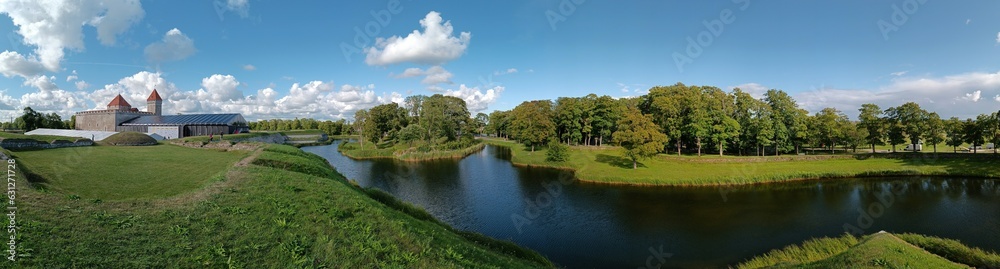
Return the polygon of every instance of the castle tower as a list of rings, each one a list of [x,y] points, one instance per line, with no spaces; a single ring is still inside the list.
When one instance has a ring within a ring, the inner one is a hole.
[[[162,100],[155,88],[147,99],[147,112],[152,113],[157,116],[162,116]]]
[[[109,110],[121,110],[126,111],[131,110],[131,106],[119,93],[107,106],[108,111]]]

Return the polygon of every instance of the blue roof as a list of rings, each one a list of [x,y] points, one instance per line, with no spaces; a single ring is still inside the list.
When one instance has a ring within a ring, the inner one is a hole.
[[[189,125],[233,125],[237,123],[247,123],[241,114],[191,114],[189,115],[150,116],[142,116],[122,123],[123,126],[166,126]]]

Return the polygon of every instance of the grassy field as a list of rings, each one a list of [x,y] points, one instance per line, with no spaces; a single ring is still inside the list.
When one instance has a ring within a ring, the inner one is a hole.
[[[85,138],[75,137],[58,136],[48,135],[27,135],[16,133],[0,132],[0,138],[6,138],[27,139],[31,139],[36,140],[40,142],[49,143],[55,140],[60,140],[75,141],[79,139],[83,139]]]
[[[888,233],[878,233],[859,238],[849,235],[833,238],[822,238],[809,240],[800,245],[793,245],[758,256],[738,265],[737,268],[895,268],[967,268],[971,266],[979,268],[997,268],[1000,264],[1000,255],[965,246],[956,241],[912,234],[895,235]],[[937,246],[929,248],[924,245]]]
[[[19,254],[18,262],[0,262],[0,268],[542,268],[553,266],[537,253],[475,234],[456,231],[432,218],[424,211],[386,195],[360,189],[348,183],[320,157],[289,146],[269,145],[266,150],[255,151],[234,166],[205,165],[204,156],[224,154],[227,163],[249,153],[228,153],[164,145],[134,149],[158,149],[161,155],[173,155],[171,162],[193,159],[197,162],[178,171],[161,162],[144,170],[160,169],[164,173],[210,181],[206,187],[159,199],[93,201],[30,187],[25,177],[18,177],[18,219],[21,225],[17,239]],[[27,156],[41,158],[73,153],[68,151],[49,150],[50,152],[17,152],[17,164],[44,171],[55,171],[54,162],[40,162]],[[128,192],[113,184],[69,185],[74,182],[49,180],[48,187],[81,194],[86,188],[95,193]],[[129,160],[108,152],[91,152],[86,158],[95,163],[107,164]],[[73,172],[74,177],[97,181],[107,178],[105,169],[87,168]],[[131,151],[120,155],[135,159],[161,158],[138,151]],[[146,195],[155,197],[164,196],[147,190]],[[144,181],[162,181],[143,176]]]
[[[512,162],[520,165],[543,166],[575,170],[575,176],[582,181],[611,184],[648,185],[711,185],[767,183],[792,180],[864,176],[922,175],[947,175],[981,177],[1000,177],[1000,170],[993,168],[1000,157],[988,154],[899,154],[859,155],[845,154],[825,156],[819,155],[798,156],[794,155],[756,157],[717,156],[707,155],[702,157],[692,156],[661,155],[641,161],[638,169],[632,169],[631,161],[623,157],[620,148],[612,147],[597,148],[581,146],[571,147],[569,161],[558,163],[545,161],[545,148],[532,152],[516,142],[496,139],[483,139],[490,144],[508,147],[512,150]]]
[[[338,150],[343,154],[353,159],[393,158],[405,161],[416,161],[438,159],[442,159],[463,158],[479,151],[485,147],[485,143],[476,143],[468,147],[456,150],[440,150],[420,151],[417,146],[412,146],[404,144],[396,144],[390,147],[382,148],[378,148],[374,143],[366,143],[362,146],[356,142],[345,142],[339,146]]]
[[[174,145],[156,145],[152,146],[99,146],[17,151],[12,152],[21,168],[41,177],[36,180],[36,185],[64,196],[73,196],[85,199],[115,200],[134,199],[157,199],[195,190],[223,176],[222,172],[247,155],[247,151],[194,150]]]

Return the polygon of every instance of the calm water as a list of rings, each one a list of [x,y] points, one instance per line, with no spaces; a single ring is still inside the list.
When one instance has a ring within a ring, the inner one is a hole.
[[[814,237],[842,235],[847,225],[865,233],[880,231],[909,232],[959,239],[966,244],[1000,252],[1000,182],[994,180],[925,178],[921,177],[800,182],[762,187],[722,188],[614,187],[571,182],[571,173],[549,169],[516,167],[509,162],[510,152],[507,148],[487,146],[485,150],[463,159],[415,163],[381,160],[354,161],[341,155],[334,145],[302,148],[326,158],[343,174],[363,186],[382,189],[404,200],[421,206],[438,218],[456,228],[478,232],[495,238],[506,239],[539,252],[561,266],[572,268],[632,268],[662,264],[662,268],[723,267],[736,264],[755,255]]]

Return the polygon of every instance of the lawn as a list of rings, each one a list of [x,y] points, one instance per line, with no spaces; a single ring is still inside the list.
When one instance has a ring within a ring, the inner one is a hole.
[[[756,268],[968,268],[967,264],[979,268],[995,268],[1000,265],[1000,255],[965,246],[956,241],[912,234],[896,235],[882,232],[858,238],[849,235],[833,238],[822,238],[809,240],[800,245],[793,245],[755,257],[737,266],[741,269]],[[929,245],[950,242],[946,247],[921,248],[921,243]],[[966,255],[953,255],[957,252],[961,252]],[[944,258],[951,256],[952,260]]]
[[[915,154],[879,155],[853,154],[827,155],[746,157],[707,155],[700,157],[661,154],[653,158],[640,161],[639,169],[632,169],[632,162],[622,156],[622,149],[614,147],[597,148],[581,146],[571,147],[569,161],[558,163],[545,161],[545,148],[532,152],[523,146],[512,141],[485,139],[487,143],[508,147],[512,150],[512,162],[518,164],[573,169],[577,178],[583,181],[613,184],[654,185],[710,185],[763,183],[802,179],[867,176],[918,175],[945,175],[987,177],[1000,177],[1000,171],[994,168],[998,156],[988,155],[919,153]]]
[[[362,145],[356,142],[349,142],[345,141],[339,146],[338,150],[344,155],[354,159],[391,158],[406,161],[417,161],[439,159],[444,159],[463,158],[472,154],[478,152],[484,148],[485,144],[478,141],[464,148],[452,150],[444,150],[432,149],[423,142],[418,142],[413,144],[401,143],[397,143],[390,146],[381,147],[370,142],[366,142]],[[420,150],[423,148],[427,150]]]
[[[79,139],[84,139],[79,137],[71,137],[48,135],[27,135],[16,133],[0,132],[0,138],[28,139],[31,139],[45,143],[49,143],[55,140],[60,140],[75,141]]]
[[[156,145],[154,146],[98,146],[35,150],[12,151],[18,165],[43,178],[39,184],[48,190],[70,196],[76,196],[86,199],[114,200],[133,199],[153,199],[167,197],[201,188],[213,180],[218,180],[230,166],[247,155],[248,151],[223,151],[207,149],[195,149],[172,145]]]
[[[18,240],[19,257],[17,263],[5,262],[0,267],[33,268],[541,268],[552,267],[550,263],[535,252],[476,234],[457,231],[432,218],[422,210],[375,191],[362,190],[348,183],[320,157],[289,146],[268,145],[266,150],[253,153],[271,161],[248,161],[231,167],[217,180],[198,190],[162,199],[142,201],[93,201],[25,187],[18,191],[18,218],[22,226]],[[80,171],[81,176],[99,178],[101,173],[97,168]],[[109,155],[88,155],[92,158],[118,159]],[[100,184],[104,189],[117,190],[113,185]],[[27,186],[24,178],[18,178],[18,186]],[[200,149],[188,149],[203,154],[208,152]]]

